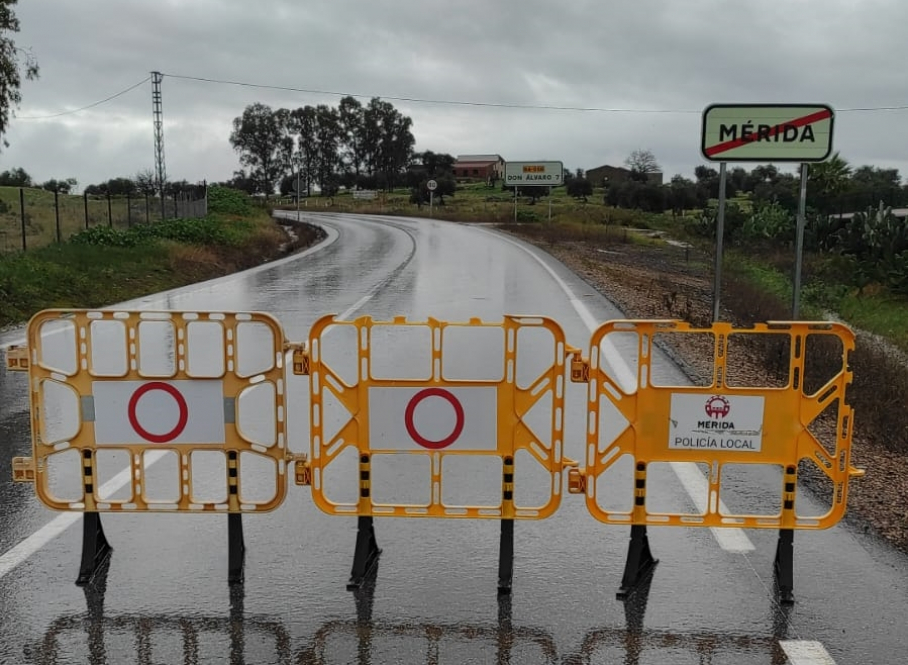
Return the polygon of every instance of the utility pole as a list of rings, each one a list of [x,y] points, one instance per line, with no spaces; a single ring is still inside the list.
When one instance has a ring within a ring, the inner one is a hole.
[[[152,91],[155,161],[156,184],[161,200],[161,219],[165,219],[165,201],[164,188],[166,180],[166,172],[164,150],[162,93],[161,87],[163,76],[160,72],[152,71]]]

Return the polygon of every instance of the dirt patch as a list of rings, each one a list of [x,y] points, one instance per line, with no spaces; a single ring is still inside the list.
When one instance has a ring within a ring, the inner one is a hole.
[[[668,245],[648,246],[631,243],[614,243],[605,247],[577,241],[552,243],[540,238],[528,238],[521,233],[522,238],[549,252],[609,299],[629,318],[674,318],[686,320],[699,327],[708,327],[712,319],[712,258],[691,248]],[[850,393],[855,416],[851,464],[866,469],[866,476],[850,480],[846,520],[868,530],[872,529],[903,551],[908,552],[908,456],[893,450],[861,431],[862,417],[874,418],[876,414],[862,408],[862,402],[873,395],[863,395],[860,390],[858,370],[854,370],[856,379]],[[721,318],[738,326],[749,326],[756,322],[790,319],[789,305],[727,274],[723,280]],[[748,381],[755,385],[778,385],[780,366],[787,366],[785,350],[751,346],[742,350],[735,363],[740,382]],[[693,382],[701,381],[711,370],[702,359],[711,357],[712,349],[701,340],[684,340],[667,349]],[[799,471],[799,480],[828,505],[832,488],[826,476],[812,464],[801,464]],[[835,436],[835,420],[821,416],[810,429],[821,441]],[[839,362],[835,355],[821,352],[818,364]],[[862,341],[859,334],[857,345],[860,353]]]

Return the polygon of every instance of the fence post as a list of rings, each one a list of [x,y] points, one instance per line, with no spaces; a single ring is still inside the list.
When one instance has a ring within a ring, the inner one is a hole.
[[[150,224],[150,199],[147,191],[145,194],[145,220],[146,224]]]
[[[83,193],[84,210],[85,226],[85,230],[89,229],[89,219],[88,200],[88,196],[87,191]]]
[[[56,233],[56,240],[58,244],[62,241],[61,234],[60,217],[58,189],[54,189],[54,205],[55,211]]]
[[[27,251],[26,230],[26,217],[25,208],[24,189],[20,187],[19,189],[20,207],[21,226],[22,236],[22,248],[23,252]]]
[[[174,218],[178,218],[179,217],[177,201],[177,192],[173,192],[174,213]]]
[[[108,214],[108,226],[112,228],[113,227],[112,216],[111,196],[110,191],[107,191],[106,196],[107,200]]]
[[[131,196],[129,191],[126,195],[127,211],[127,227],[130,228],[132,224],[131,219]]]

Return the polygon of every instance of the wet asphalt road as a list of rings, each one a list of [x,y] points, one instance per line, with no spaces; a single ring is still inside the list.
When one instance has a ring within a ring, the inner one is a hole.
[[[327,516],[313,505],[308,488],[291,486],[285,503],[275,512],[244,517],[246,545],[245,584],[227,585],[227,519],[217,515],[104,515],[104,527],[114,550],[107,572],[88,588],[74,586],[82,538],[78,519],[66,528],[34,498],[33,487],[10,482],[9,459],[30,453],[26,376],[0,371],[0,554],[0,642],[0,663],[510,663],[769,664],[830,662],[787,658],[782,642],[818,642],[838,665],[904,663],[908,639],[903,627],[908,611],[908,559],[846,524],[822,531],[795,533],[795,606],[778,604],[771,576],[776,534],[767,530],[747,530],[742,551],[722,546],[710,529],[650,528],[650,543],[659,562],[651,581],[625,603],[616,599],[630,530],[601,524],[589,516],[581,497],[567,495],[553,518],[516,522],[514,587],[511,596],[497,596],[498,521],[376,518],[377,539],[383,550],[376,578],[363,591],[346,591],[355,538],[355,518]],[[127,304],[132,308],[256,310],[276,314],[290,340],[302,341],[312,323],[323,314],[463,321],[473,316],[496,322],[503,313],[549,315],[561,324],[571,345],[586,349],[592,324],[621,316],[605,299],[562,266],[533,249],[482,228],[426,220],[322,215],[313,218],[330,232],[327,241],[303,255],[259,270]],[[306,378],[293,376],[287,384],[291,449],[308,450]],[[567,384],[565,455],[581,460],[585,386]],[[691,500],[679,478],[667,470],[649,484],[664,504],[689,507]],[[760,507],[762,493],[778,492],[778,476],[769,469],[752,477],[737,504]],[[12,558],[10,551],[34,533],[47,535],[49,523],[61,532],[27,557]],[[663,362],[663,377],[676,378],[677,370]],[[801,494],[798,504],[806,511],[813,499]],[[0,344],[17,341],[15,333],[0,337]]]

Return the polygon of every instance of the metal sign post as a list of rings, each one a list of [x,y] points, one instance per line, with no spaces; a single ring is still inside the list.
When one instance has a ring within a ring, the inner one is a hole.
[[[434,192],[437,188],[437,183],[433,178],[427,182],[427,188],[430,194],[430,217],[433,217],[433,210]]]
[[[720,169],[718,207],[717,216],[715,266],[714,271],[713,300],[713,323],[719,322],[720,317],[720,301],[722,262],[723,258],[724,223],[726,202],[726,182],[727,178],[726,167],[726,162],[720,162]]]
[[[726,171],[726,162],[796,162],[801,164],[800,200],[797,221],[797,252],[794,271],[792,305],[793,318],[798,319],[804,227],[805,221],[808,162],[822,162],[832,154],[834,112],[831,106],[824,104],[715,104],[707,107],[702,114],[701,154],[708,161],[721,162],[720,181],[720,200],[717,224],[717,241],[714,298],[714,321],[718,320]],[[780,528],[775,561],[778,583],[781,590],[783,602],[791,602],[793,543],[793,528]]]
[[[808,163],[825,161],[832,152],[834,112],[831,106],[823,104],[712,104],[705,109],[702,116],[701,153],[706,160],[720,163],[720,184],[713,311],[714,321],[718,321],[723,228],[724,224],[726,162],[799,162],[801,166],[800,196],[797,223],[796,259],[794,272],[792,306],[793,318],[798,319],[799,309]]]
[[[296,218],[298,222],[300,219],[300,171],[301,170],[297,169],[296,192]]]
[[[796,253],[793,283],[792,310],[792,319],[797,320],[799,316],[803,244],[803,239],[806,222],[806,195],[809,165],[802,162],[800,174],[800,189],[799,202],[796,231]]]
[[[564,181],[564,170],[563,163],[559,161],[535,161],[533,162],[506,162],[504,170],[505,174],[505,184],[515,188],[514,211],[514,221],[517,222],[517,188],[521,186],[549,186],[549,221],[551,221],[551,195],[552,187],[562,185]]]

